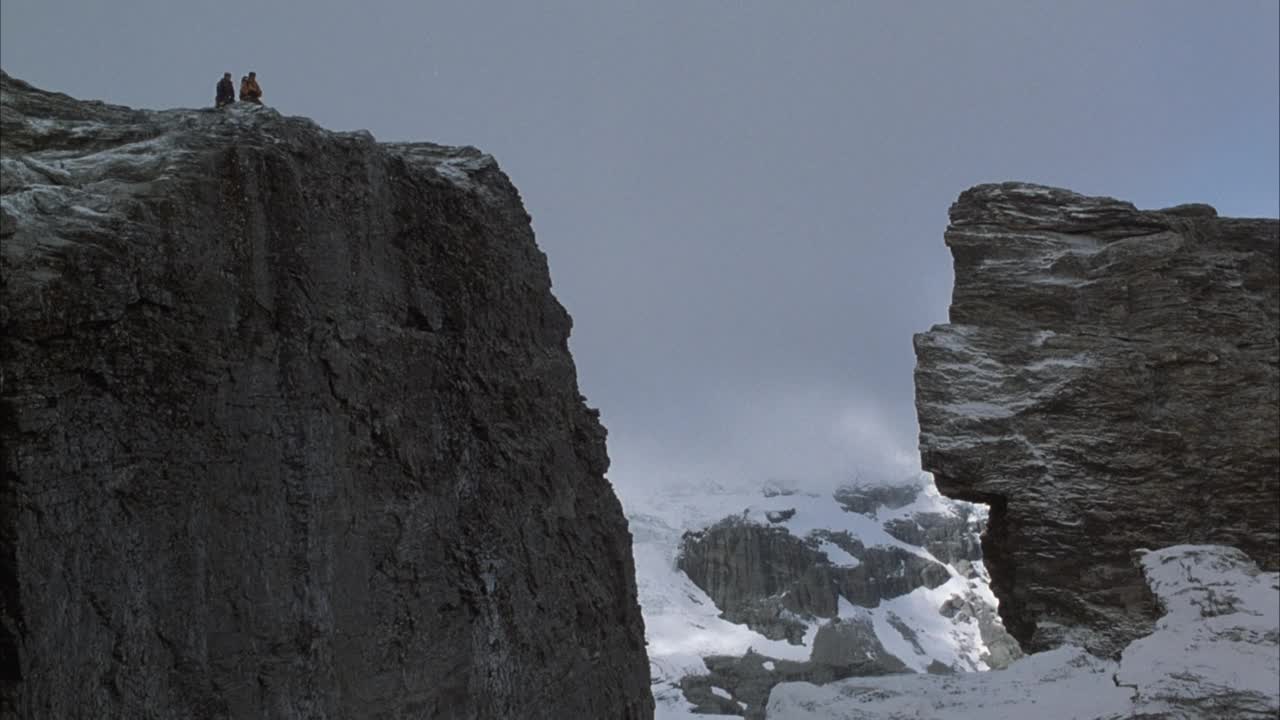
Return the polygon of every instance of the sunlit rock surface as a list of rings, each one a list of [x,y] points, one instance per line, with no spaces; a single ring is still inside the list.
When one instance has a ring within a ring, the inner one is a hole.
[[[0,75],[0,240],[3,244],[0,419],[0,716],[8,718],[635,718],[651,718],[652,706],[627,523],[607,481],[604,430],[579,394],[567,342],[571,319],[551,294],[549,273],[516,190],[490,157],[472,148],[377,143],[366,133],[334,133],[260,106],[154,112],[73,100]]]
[[[1022,658],[1005,670],[944,676],[914,675],[851,679],[821,686],[805,683],[778,684],[771,694],[766,717],[799,720],[1020,720],[1027,718],[1052,718],[1056,720],[1127,720],[1134,717],[1168,720],[1268,720],[1280,714],[1280,574],[1262,571],[1240,551],[1219,546],[1176,546],[1140,555],[1139,565],[1163,614],[1153,632],[1125,648],[1119,662],[1096,657],[1075,646],[1065,646]]]
[[[975,186],[954,203],[945,239],[955,259],[955,288],[948,323],[915,337],[917,402],[923,463],[944,494],[992,506],[984,556],[1006,625],[1027,649],[1042,650],[1068,641],[1111,656],[1151,628],[1159,610],[1129,555],[1135,548],[1210,542],[1238,547],[1267,570],[1280,563],[1280,227],[1276,220],[1222,219],[1207,205],[1182,206],[1163,211],[1140,211],[1127,203],[1033,185],[1011,184]]]

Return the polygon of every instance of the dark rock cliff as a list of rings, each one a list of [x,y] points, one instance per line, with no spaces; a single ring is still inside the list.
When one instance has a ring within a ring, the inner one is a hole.
[[[517,193],[492,159],[470,148],[378,144],[366,133],[333,133],[262,107],[151,112],[73,100],[0,75],[3,264],[0,533],[0,715],[45,718],[649,718],[653,706],[627,525],[606,480],[605,432],[578,392],[567,341],[571,320],[552,295],[548,271]]]
[[[983,552],[1007,627],[1028,649],[1039,650],[1070,641],[1109,655],[1149,630],[1158,611],[1131,553],[1185,542],[1236,545],[1269,570],[1280,564],[1280,222],[1221,218],[1207,205],[1141,212],[1128,203],[1039,186],[1012,183],[974,187],[953,204],[946,239],[956,262],[950,322],[915,337],[917,403],[923,464],[946,495],[992,506]]]

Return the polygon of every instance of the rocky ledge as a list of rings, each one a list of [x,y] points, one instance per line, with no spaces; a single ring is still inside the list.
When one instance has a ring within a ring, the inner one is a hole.
[[[949,323],[915,337],[917,403],[923,464],[946,495],[991,506],[983,552],[1005,624],[1026,649],[1041,650],[1072,642],[1109,657],[1152,629],[1159,608],[1130,555],[1137,549],[1189,543],[1237,546],[1267,571],[1280,567],[1280,225],[1276,220],[1221,218],[1204,204],[1144,212],[1127,203],[1034,185],[1006,183],[968,189],[953,206],[945,240],[955,256],[955,286]]]
[[[579,393],[567,342],[571,321],[551,293],[549,274],[517,192],[491,158],[471,148],[378,144],[366,133],[335,133],[262,107],[151,112],[76,100],[0,75],[0,238],[3,242],[0,518],[0,716],[78,718],[649,718],[653,709],[628,527],[608,482],[604,430]]]

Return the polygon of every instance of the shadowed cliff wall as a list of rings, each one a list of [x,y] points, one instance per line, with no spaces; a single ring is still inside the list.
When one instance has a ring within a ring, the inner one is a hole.
[[[267,108],[150,112],[72,100],[2,76],[3,388],[0,632],[5,713],[48,718],[649,718],[653,712],[627,523],[606,480],[605,431],[579,395],[567,342],[572,321],[551,293],[549,274],[516,191],[491,158],[471,148],[378,144],[366,133],[332,133]]]

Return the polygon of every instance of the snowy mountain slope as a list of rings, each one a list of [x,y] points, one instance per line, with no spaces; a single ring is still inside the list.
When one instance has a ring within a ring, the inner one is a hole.
[[[1280,712],[1280,574],[1261,572],[1241,551],[1227,547],[1182,545],[1144,554],[1141,559],[1142,570],[1165,612],[1153,633],[1127,646],[1118,662],[1099,659],[1072,645],[1031,655],[998,672],[948,676],[903,676],[851,679],[819,687],[805,682],[776,685],[768,706],[768,717],[795,720],[874,720],[917,718],[921,720],[1017,720],[1034,717],[1050,720],[1109,720],[1134,717],[1242,719],[1276,717]]]
[[[980,509],[941,497],[926,477],[897,484],[884,496],[846,497],[843,505],[829,492],[799,492],[776,486],[751,491],[710,482],[638,492],[619,487],[633,535],[639,597],[645,619],[653,686],[660,720],[715,715],[695,714],[687,695],[700,688],[707,700],[697,706],[705,713],[710,707],[734,715],[761,716],[769,688],[778,681],[825,677],[810,664],[819,630],[836,622],[848,633],[861,624],[873,630],[872,642],[902,662],[907,672],[961,672],[988,669],[990,629],[996,604],[980,561],[958,561],[949,565],[921,545],[905,542],[885,529],[913,523],[912,518],[964,518],[975,541],[984,516]],[[896,549],[947,568],[942,583],[932,588],[922,586],[901,595],[880,600],[874,607],[859,607],[842,594],[833,617],[794,616],[804,627],[796,645],[726,620],[710,596],[677,567],[685,535],[713,526],[730,516],[734,522],[764,528],[780,528],[814,547],[836,568],[856,568],[861,561],[828,538],[834,533],[844,533],[868,550]],[[722,680],[738,687],[723,687],[714,683]],[[985,611],[984,624],[974,616]],[[707,678],[711,664],[718,669]]]

